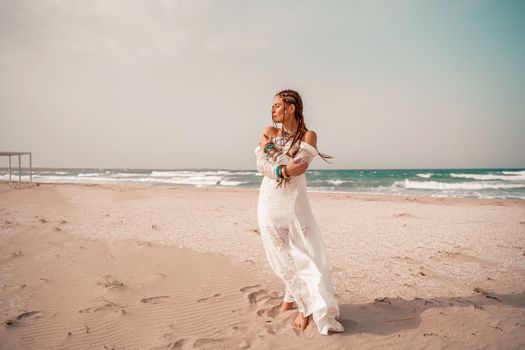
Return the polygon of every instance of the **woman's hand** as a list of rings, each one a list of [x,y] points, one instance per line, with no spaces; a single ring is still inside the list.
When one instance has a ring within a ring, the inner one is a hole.
[[[297,176],[303,174],[307,169],[309,164],[306,162],[303,163],[301,159],[295,159],[294,161],[286,165],[286,169],[285,171],[287,175],[292,176]]]
[[[263,148],[264,148],[265,144],[269,141],[271,136],[276,134],[276,131],[274,127],[270,126],[263,131],[263,132],[260,138],[260,147]]]
[[[261,148],[265,148],[264,147],[269,140],[268,136],[264,134],[263,134],[260,139],[260,144],[259,144]]]

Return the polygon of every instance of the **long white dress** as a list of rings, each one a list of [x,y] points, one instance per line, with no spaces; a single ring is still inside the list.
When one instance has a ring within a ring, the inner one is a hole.
[[[333,281],[328,266],[325,253],[325,247],[320,230],[314,217],[307,196],[305,174],[291,177],[288,185],[277,188],[277,177],[275,173],[276,164],[286,164],[298,158],[309,163],[317,154],[317,149],[302,141],[294,159],[282,153],[275,161],[267,158],[262,148],[258,145],[255,150],[258,171],[264,175],[260,189],[257,212],[260,231],[266,256],[272,270],[285,283],[285,293],[284,302],[294,301],[300,311],[306,316],[312,314],[320,334],[327,335],[328,331],[337,332],[343,332],[344,328],[340,322],[336,320],[340,312],[334,293]],[[291,142],[279,136],[272,139],[277,150],[289,150]],[[297,149],[296,143],[290,154]]]

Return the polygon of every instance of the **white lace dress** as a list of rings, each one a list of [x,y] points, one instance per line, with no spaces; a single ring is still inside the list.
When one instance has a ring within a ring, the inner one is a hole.
[[[306,191],[306,174],[291,177],[288,185],[277,188],[277,177],[275,173],[276,164],[286,164],[295,160],[283,153],[274,161],[266,157],[264,150],[257,146],[255,152],[257,159],[257,170],[264,176],[260,189],[257,212],[261,237],[267,259],[273,271],[285,283],[285,294],[284,301],[294,301],[301,312],[306,316],[312,314],[320,334],[327,335],[328,331],[337,332],[343,332],[344,328],[340,322],[335,319],[339,316],[339,307],[335,298],[333,282],[326,259],[324,243],[319,228],[311,210]],[[295,157],[309,163],[317,154],[317,149],[302,141]],[[285,151],[289,149],[292,140],[285,142],[282,137],[276,137],[272,139],[276,149]],[[291,154],[297,149],[295,144]]]

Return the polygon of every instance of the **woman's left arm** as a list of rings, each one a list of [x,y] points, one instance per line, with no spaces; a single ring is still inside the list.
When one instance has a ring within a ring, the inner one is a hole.
[[[313,158],[317,155],[316,142],[317,144],[317,136],[315,132],[311,131],[307,131],[305,135],[305,139],[301,142],[300,147],[294,158],[289,156],[284,153],[280,153],[274,160],[268,158],[263,150],[264,144],[268,141],[268,138],[263,135],[260,141],[260,145],[263,145],[256,148],[255,153],[257,157],[257,170],[262,174],[274,179],[278,179],[278,178],[275,172],[277,165],[286,165],[297,160],[301,163],[310,163]],[[306,168],[298,173],[292,176],[297,176],[305,172],[307,168]]]
[[[316,148],[317,142],[317,134],[313,131],[310,130],[305,133],[304,141],[301,142],[300,147],[293,160],[300,159],[304,163],[310,163],[314,159],[318,152]]]
[[[278,152],[280,153],[274,157],[270,158],[267,158],[267,161],[274,164],[285,165],[293,161],[293,158],[282,152]],[[264,134],[263,134],[260,141],[260,148],[263,149],[266,144],[270,139],[269,137]]]

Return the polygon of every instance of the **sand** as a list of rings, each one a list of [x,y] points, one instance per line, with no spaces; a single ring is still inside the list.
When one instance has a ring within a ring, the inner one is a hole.
[[[256,210],[258,190],[135,185],[36,184],[32,186],[0,182],[0,329],[0,349],[372,349],[525,349],[525,200],[489,200],[323,193],[310,193],[309,198],[324,238],[345,332],[321,336],[312,322],[302,331],[289,327],[298,309],[279,313],[284,286],[271,271],[265,257],[257,226]]]

